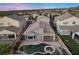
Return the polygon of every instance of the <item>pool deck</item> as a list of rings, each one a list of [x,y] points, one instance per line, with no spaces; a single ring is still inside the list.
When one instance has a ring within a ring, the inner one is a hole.
[[[23,41],[20,46],[21,47],[25,45],[36,45],[42,43],[48,44],[52,46],[57,47],[55,48],[62,46],[57,42],[48,42],[36,41]]]
[[[36,45],[41,43],[45,43],[55,47],[55,48],[60,47],[61,47],[60,43],[57,41],[46,42],[41,40],[37,40],[39,39],[35,40],[26,40],[22,41],[22,44],[21,42],[20,47],[26,45]],[[56,36],[55,40],[59,40],[58,36],[56,34]]]
[[[46,42],[41,41],[37,40],[29,40],[25,41],[27,40],[23,41],[22,42],[19,47],[18,49],[20,50],[21,47],[25,45],[36,45],[41,43],[50,44],[48,45],[52,46],[56,48],[63,47],[66,51],[68,55],[71,55],[71,53],[68,49],[60,38],[58,35],[56,39],[59,41]]]

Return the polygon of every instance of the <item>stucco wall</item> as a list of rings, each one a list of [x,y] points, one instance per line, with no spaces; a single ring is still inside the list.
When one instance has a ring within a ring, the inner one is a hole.
[[[0,30],[0,34],[15,34],[17,33],[7,30],[2,30],[1,32]]]

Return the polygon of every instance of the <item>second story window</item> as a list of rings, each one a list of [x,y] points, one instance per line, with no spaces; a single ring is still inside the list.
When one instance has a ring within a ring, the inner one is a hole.
[[[28,39],[33,39],[33,36],[28,36]]]
[[[63,22],[63,24],[68,24],[68,22]]]
[[[75,22],[71,23],[73,24],[77,23]]]
[[[36,39],[36,36],[34,34],[34,39]]]

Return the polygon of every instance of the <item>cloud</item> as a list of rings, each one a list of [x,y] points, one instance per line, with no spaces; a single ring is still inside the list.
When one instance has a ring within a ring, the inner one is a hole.
[[[3,10],[1,11],[5,10],[3,11],[8,10],[19,10],[32,9],[43,9],[52,8],[51,5],[50,7],[48,3],[48,5],[40,4],[27,3],[2,3],[4,4],[0,4],[0,11]]]
[[[0,5],[0,10],[22,10],[27,9],[31,9],[30,5],[26,4],[17,3],[19,4],[13,3],[12,4],[10,3],[8,4],[4,4]]]
[[[61,8],[68,7],[79,6],[79,4],[75,3],[77,4],[73,3],[62,3],[64,4],[60,3],[0,3],[0,11],[7,10],[18,10],[31,9],[42,9],[55,8]]]

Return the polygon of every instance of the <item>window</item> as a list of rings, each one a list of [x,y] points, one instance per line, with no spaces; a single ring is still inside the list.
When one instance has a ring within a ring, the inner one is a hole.
[[[34,39],[36,39],[36,36],[34,34]]]
[[[4,38],[6,35],[7,34],[4,34]]]
[[[73,24],[77,23],[75,22],[71,23]]]
[[[44,32],[49,32],[49,28],[48,30],[46,29],[44,29]]]
[[[68,24],[68,22],[63,22],[63,24]]]
[[[70,32],[68,31],[62,31],[63,34],[70,34]]]
[[[53,41],[53,36],[44,36],[44,42],[49,42]]]
[[[27,39],[27,36],[24,37]]]
[[[33,36],[28,36],[28,39],[33,39]]]
[[[9,33],[8,38],[14,38],[15,37],[13,33],[13,36],[11,33],[10,35]]]

